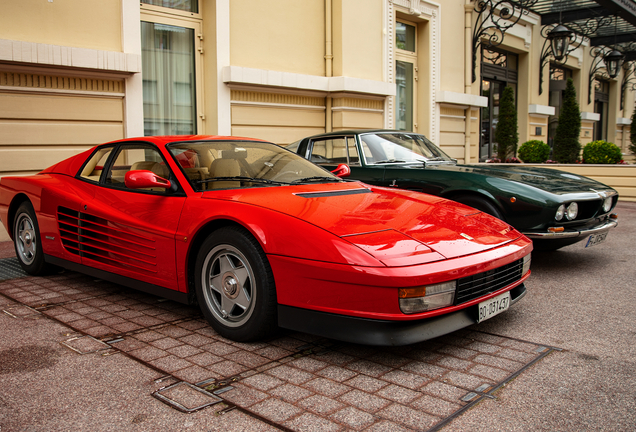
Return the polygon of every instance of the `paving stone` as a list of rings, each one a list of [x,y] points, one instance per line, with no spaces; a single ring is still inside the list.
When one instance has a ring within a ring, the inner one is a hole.
[[[278,398],[286,401],[291,403],[295,403],[312,395],[313,393],[301,387],[288,383],[275,388],[268,391],[269,394]]]
[[[381,365],[377,363],[365,360],[360,360],[346,365],[347,368],[366,375],[374,377],[378,377],[392,370],[387,366]]]
[[[401,386],[412,389],[416,389],[421,387],[431,380],[424,378],[418,375],[411,373],[399,370],[393,370],[382,376],[382,380],[388,381]]]
[[[158,328],[156,331],[170,337],[175,338],[180,338],[192,334],[192,332],[177,326],[173,325],[169,325],[164,327]],[[158,318],[160,317],[155,317]]]
[[[124,352],[128,352],[139,349],[144,348],[149,346],[147,344],[132,337],[126,337],[125,339],[119,342],[111,343],[110,345]]]
[[[156,359],[148,362],[165,372],[170,374],[171,373],[192,366],[192,363],[173,355],[167,355],[167,356]]]
[[[524,364],[529,362],[533,360],[533,359],[537,357],[537,352],[526,352],[508,348],[505,348],[496,354],[499,356],[516,361],[520,362]]]
[[[316,378],[302,385],[302,386],[307,389],[325,396],[332,397],[336,397],[345,393],[351,389],[350,387],[335,382],[324,378]]]
[[[134,336],[135,338],[145,342],[152,342],[159,339],[165,338],[165,335],[162,334],[152,330],[148,330],[150,331],[143,331],[135,333]]]
[[[520,362],[512,360],[494,356],[486,354],[481,355],[477,356],[472,360],[476,363],[496,367],[505,370],[509,372],[513,372],[518,370],[522,368],[524,364]]]
[[[341,366],[356,360],[356,358],[347,354],[335,351],[330,351],[318,354],[313,356],[322,361],[335,365]]]
[[[283,365],[268,370],[267,373],[274,376],[292,383],[299,385],[307,382],[314,378],[314,375],[296,368],[287,365]]]
[[[225,360],[221,357],[217,356],[207,352],[202,352],[199,354],[194,355],[186,358],[187,360],[193,363],[203,367]]]
[[[271,398],[258,403],[250,407],[250,410],[264,417],[275,422],[283,422],[303,412],[300,408],[283,401],[277,399]]]
[[[433,381],[421,389],[421,392],[430,394],[430,395],[447,400],[453,402],[457,402],[465,395],[467,390],[459,387],[436,381]],[[472,387],[466,387],[472,389],[476,388],[479,385]],[[479,382],[477,378],[475,382]]]
[[[351,378],[357,375],[357,373],[347,369],[337,366],[330,366],[318,371],[317,374],[326,378],[328,378],[338,382],[342,382]]]
[[[446,356],[438,360],[437,364],[442,367],[449,369],[453,369],[463,371],[467,370],[475,364],[470,361],[464,360],[450,356]]]
[[[271,360],[277,360],[288,356],[292,354],[292,352],[283,348],[279,347],[271,346],[260,348],[254,351],[254,353]]]
[[[438,349],[437,352],[450,355],[459,358],[467,360],[467,359],[471,359],[476,356],[480,352],[473,350],[464,348],[450,345],[444,346]]]
[[[234,387],[232,390],[222,393],[220,397],[243,408],[247,408],[270,397],[267,394],[253,388],[246,386],[239,382],[232,385]]]
[[[234,362],[225,360],[220,362],[209,365],[207,368],[213,372],[214,372],[218,375],[215,377],[223,378],[235,376],[249,369],[244,366],[240,365]]]
[[[300,357],[302,358],[295,359],[289,363],[293,366],[305,370],[309,372],[314,372],[324,368],[329,365],[324,361],[309,357]]]
[[[375,392],[384,387],[388,385],[388,383],[384,381],[364,375],[359,375],[343,383],[348,385],[359,389],[368,392]]]
[[[394,403],[376,414],[387,419],[398,423],[410,428],[417,430],[424,430],[428,429],[437,423],[440,419],[436,417],[408,407],[400,404]]]
[[[125,333],[130,332],[141,329],[143,327],[142,326],[132,322],[123,322],[125,323],[115,324],[114,324],[110,326],[120,332]]]
[[[338,410],[345,406],[344,404],[334,399],[330,398],[320,395],[314,395],[300,401],[297,405],[298,405],[308,410],[320,415],[324,415],[329,414]]]
[[[100,338],[115,333],[115,329],[112,328],[107,326],[100,325],[98,326],[87,329],[84,330],[84,332],[91,336],[98,338]]]
[[[409,371],[422,376],[438,379],[448,372],[448,369],[439,366],[424,362],[412,362],[402,367],[403,370]]]
[[[143,361],[148,362],[168,355],[167,352],[154,347],[149,346],[140,349],[134,350],[128,353],[129,354]]]
[[[411,432],[413,429],[408,429],[394,422],[386,420],[383,420],[376,423],[365,430],[365,432]]]
[[[239,348],[233,346],[222,342],[216,342],[202,347],[200,348],[216,355],[223,356],[235,352],[239,350]]]
[[[360,430],[373,424],[376,420],[374,416],[368,413],[359,410],[353,407],[347,407],[331,415],[330,418],[347,426],[356,430]]]
[[[134,323],[142,326],[147,327],[158,325],[163,323],[164,322],[154,317],[146,315],[146,314],[139,315],[141,316],[131,318],[130,321]]]
[[[476,365],[468,371],[472,374],[488,378],[496,382],[500,382],[506,379],[510,374],[510,372],[505,370],[488,366],[482,365]]]
[[[328,420],[310,413],[305,413],[300,416],[286,422],[285,426],[295,431],[302,432],[337,432],[343,430],[343,426],[337,424]]]
[[[483,353],[495,353],[503,349],[499,346],[483,342],[478,341],[474,341],[466,346],[466,348]]]
[[[250,386],[262,391],[266,391],[282,385],[285,382],[281,380],[269,375],[263,374],[258,374],[242,380],[243,383]]]
[[[342,395],[337,399],[350,405],[368,412],[375,412],[389,405],[391,402],[383,398],[356,389]]]
[[[461,408],[462,405],[429,395],[425,394],[410,403],[413,408],[444,418],[449,416]]]
[[[377,395],[390,400],[404,404],[408,404],[417,398],[420,397],[421,393],[396,385],[392,384],[384,388],[377,392]]]
[[[249,368],[254,368],[265,364],[271,361],[270,360],[250,352],[240,350],[233,353],[226,355],[225,358],[229,360],[234,361]]]
[[[367,360],[387,366],[391,368],[399,368],[404,365],[410,362],[411,360],[405,357],[386,352],[380,352],[366,359]]]
[[[181,345],[173,348],[168,349],[168,352],[179,357],[184,358],[192,356],[198,354],[202,353],[203,351],[197,348],[190,345]]]
[[[188,382],[192,384],[203,381],[210,378],[210,371],[204,368],[197,365],[192,365],[192,366],[176,371],[172,372],[172,375],[184,381]]]

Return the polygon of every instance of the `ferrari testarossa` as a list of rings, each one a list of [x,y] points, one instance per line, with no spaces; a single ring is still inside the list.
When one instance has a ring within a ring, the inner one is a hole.
[[[99,145],[29,177],[3,177],[0,183],[0,218],[13,239],[20,265],[33,276],[63,267],[185,303],[197,303],[213,328],[224,337],[241,342],[265,338],[280,327],[347,341],[376,345],[404,345],[436,337],[484,320],[502,312],[525,295],[532,242],[508,224],[465,205],[429,195],[344,181],[301,157],[274,144],[247,138],[202,136],[171,136],[128,139]]]

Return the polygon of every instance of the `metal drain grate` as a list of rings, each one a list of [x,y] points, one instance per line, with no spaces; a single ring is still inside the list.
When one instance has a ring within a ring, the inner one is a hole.
[[[22,269],[17,258],[8,258],[4,259],[0,259],[0,281],[3,281],[28,276],[26,272]]]

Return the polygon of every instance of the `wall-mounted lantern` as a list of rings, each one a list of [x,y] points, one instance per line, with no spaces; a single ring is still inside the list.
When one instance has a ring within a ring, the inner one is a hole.
[[[620,72],[625,56],[620,52],[614,49],[606,55],[605,55],[603,60],[605,64],[608,74],[612,79],[617,77]]]
[[[552,54],[557,61],[562,61],[568,53],[568,48],[570,43],[573,36],[573,32],[563,25],[559,24],[547,33],[547,39],[550,41],[550,45],[552,50]]]

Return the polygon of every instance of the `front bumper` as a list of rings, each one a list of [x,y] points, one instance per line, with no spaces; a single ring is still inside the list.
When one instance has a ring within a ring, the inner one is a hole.
[[[295,307],[278,305],[278,326],[285,328],[352,343],[380,346],[398,346],[416,343],[438,337],[477,323],[478,305],[474,305],[451,313],[430,318],[412,321],[400,321],[378,320],[323,312]],[[510,290],[511,298],[511,306],[524,297],[527,291],[525,285],[522,283]]]
[[[572,239],[580,237],[581,239],[593,234],[599,234],[608,231],[612,228],[616,227],[618,223],[614,220],[607,220],[600,224],[600,225],[585,229],[579,230],[573,230],[553,233],[551,232],[523,232],[524,235],[533,240],[567,239]]]

